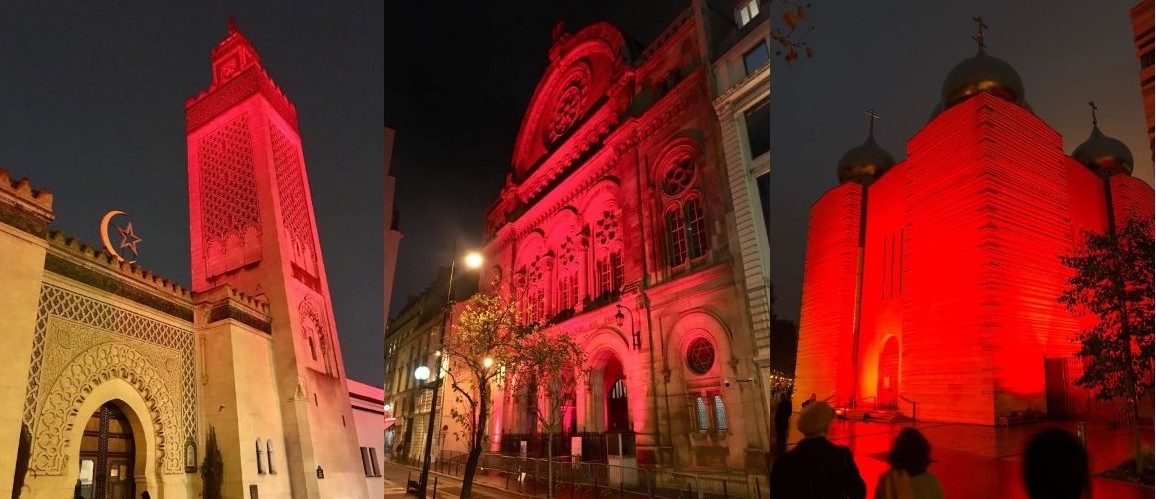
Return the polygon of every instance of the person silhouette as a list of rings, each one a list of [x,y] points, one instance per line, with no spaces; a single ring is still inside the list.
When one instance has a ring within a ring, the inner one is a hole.
[[[866,495],[866,485],[855,463],[853,454],[849,448],[832,444],[825,436],[834,417],[834,411],[826,402],[818,401],[810,404],[800,412],[796,426],[805,436],[793,449],[775,459],[769,479],[768,493],[771,498],[844,499],[863,499]]]
[[[891,468],[879,476],[875,499],[943,499],[944,494],[936,476],[926,470],[930,463],[930,443],[916,428],[905,428],[897,436],[887,458]]]
[[[1047,428],[1030,439],[1026,448],[1023,463],[1023,475],[1025,487],[1029,497],[1033,499],[1078,499],[1090,491],[1090,480],[1088,456],[1086,450],[1077,437],[1068,431],[1058,428]]]

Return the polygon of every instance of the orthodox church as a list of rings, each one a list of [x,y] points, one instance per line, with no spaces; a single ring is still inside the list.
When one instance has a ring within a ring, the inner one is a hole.
[[[986,53],[981,29],[978,54],[955,65],[946,78],[930,121],[907,142],[907,158],[899,163],[868,134],[867,141],[844,154],[835,170],[839,184],[822,195],[811,207],[803,287],[796,394],[815,397],[851,411],[876,410],[907,418],[992,425],[1012,413],[1034,412],[1062,418],[1088,410],[1063,401],[1080,369],[1073,337],[1082,324],[1057,301],[1071,272],[1059,262],[1089,231],[1102,232],[1132,216],[1153,221],[1153,188],[1131,174],[1134,159],[1125,144],[1102,133],[1093,113],[1091,136],[1066,156],[1062,137],[1030,109],[1025,86],[1012,65]]]
[[[6,352],[0,370],[0,493],[4,497],[18,489],[24,498],[72,497],[77,488],[85,498],[195,498],[203,494],[199,468],[214,440],[223,460],[223,497],[367,498],[366,483],[319,243],[294,106],[269,77],[249,41],[231,22],[227,37],[211,52],[212,82],[208,88],[186,102],[192,281],[191,290],[140,268],[110,247],[104,252],[47,228],[53,219],[52,195],[0,171],[0,253],[6,260],[0,300],[0,350]],[[128,247],[136,240],[130,225],[121,229]]]

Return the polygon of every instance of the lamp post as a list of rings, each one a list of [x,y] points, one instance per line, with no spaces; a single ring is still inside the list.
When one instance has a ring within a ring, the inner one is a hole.
[[[440,372],[430,388],[432,392],[429,418],[427,429],[422,470],[419,481],[418,497],[425,499],[426,495],[432,448],[433,433],[437,408],[438,393],[441,383],[441,377]],[[454,257],[451,261],[448,279],[447,293],[442,322],[440,330],[437,355],[440,369],[441,351],[445,347],[446,335],[453,305],[453,293],[454,273],[457,257],[457,246],[456,241],[452,253]],[[465,263],[468,268],[476,269],[482,265],[483,259],[479,253],[471,252],[465,255]],[[426,375],[429,375],[428,368],[426,368]]]
[[[625,317],[622,311],[625,310],[630,314],[631,332],[633,347],[636,351],[641,349],[641,332],[635,327],[635,321],[632,310],[620,304],[616,304],[617,312],[615,316],[618,325],[620,326],[624,325],[624,321]]]

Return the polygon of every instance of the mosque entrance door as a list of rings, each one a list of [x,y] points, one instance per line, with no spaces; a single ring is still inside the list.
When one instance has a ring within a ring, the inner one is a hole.
[[[134,499],[134,483],[135,447],[131,427],[127,418],[117,406],[110,402],[103,405],[91,416],[85,428],[80,450],[80,469],[79,478],[83,499]]]
[[[899,350],[898,343],[894,336],[887,340],[879,358],[879,366],[877,400],[878,407],[882,409],[893,409],[898,407]]]

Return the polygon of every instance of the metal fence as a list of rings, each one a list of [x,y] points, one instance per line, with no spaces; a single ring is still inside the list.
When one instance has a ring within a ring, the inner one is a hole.
[[[597,497],[683,499],[763,499],[768,497],[766,477],[737,474],[676,472],[649,466],[623,466],[604,463],[575,461],[568,456],[554,460],[553,467],[555,497],[560,499]],[[489,454],[483,454],[480,458],[475,480],[525,494],[545,495],[548,488],[549,462],[545,459]],[[431,468],[443,474],[458,477],[464,476],[467,454],[445,450]]]

